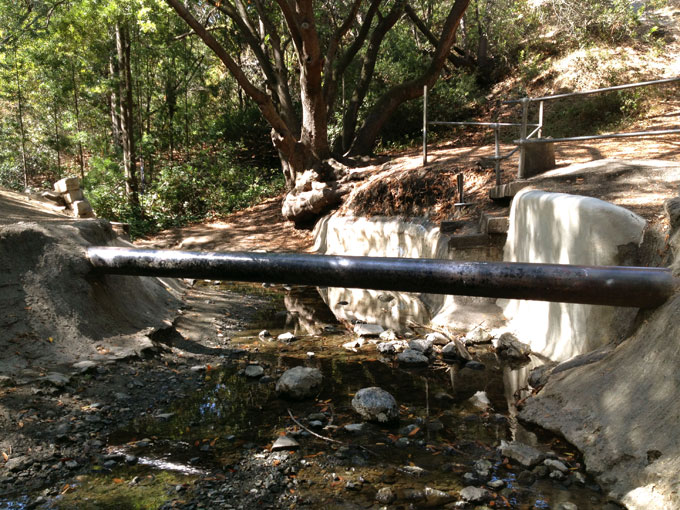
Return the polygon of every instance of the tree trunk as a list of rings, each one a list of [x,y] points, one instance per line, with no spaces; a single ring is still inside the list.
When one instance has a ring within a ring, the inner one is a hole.
[[[133,96],[130,57],[130,42],[128,28],[119,21],[116,25],[116,41],[120,82],[121,114],[121,133],[123,149],[123,158],[127,197],[133,206],[139,206],[137,171],[136,173],[136,159],[134,133]]]
[[[110,79],[116,83],[116,86],[111,89],[110,100],[111,132],[114,145],[118,148],[122,147],[121,124],[120,114],[121,110],[119,96],[116,92],[117,87],[120,91],[119,80],[119,74],[117,62],[113,55],[110,55],[109,60],[109,73]]]
[[[22,166],[24,178],[24,187],[28,187],[28,173],[26,149],[26,139],[23,115],[23,99],[16,50],[15,48],[15,66],[18,108],[21,143]]]
[[[81,138],[81,123],[79,106],[78,89],[76,77],[75,67],[75,63],[72,63],[72,77],[73,83],[74,105],[76,117],[76,127],[78,131],[78,140],[79,162],[81,177],[81,179],[84,179],[84,155]]]
[[[57,171],[59,176],[61,176],[61,159],[60,144],[59,121],[59,116],[57,99],[55,94],[53,105],[53,112],[55,135],[55,141],[56,161]]]
[[[371,110],[364,121],[347,153],[350,156],[364,155],[371,152],[382,127],[400,105],[409,100],[422,96],[424,86],[432,87],[436,81],[446,61],[454,42],[457,28],[470,0],[456,0],[445,22],[439,42],[429,67],[420,77],[395,87],[386,93],[381,98]]]

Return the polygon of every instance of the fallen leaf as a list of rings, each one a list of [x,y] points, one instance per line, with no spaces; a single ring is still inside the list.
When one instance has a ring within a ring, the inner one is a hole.
[[[119,484],[123,483],[123,479],[119,478],[113,478],[112,480],[114,483]]]
[[[420,427],[417,427],[413,429],[413,430],[409,432],[408,436],[411,437],[415,436],[420,430]]]
[[[2,455],[5,462],[7,462],[9,460],[9,456],[4,452],[2,452]]]

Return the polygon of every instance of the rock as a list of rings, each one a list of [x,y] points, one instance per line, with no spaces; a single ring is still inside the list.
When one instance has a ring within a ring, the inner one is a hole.
[[[94,212],[92,208],[90,203],[86,200],[76,200],[70,205],[73,211],[74,217],[79,218],[90,218],[94,217]]]
[[[294,341],[297,339],[295,335],[294,334],[290,332],[286,332],[279,335],[278,334],[277,340],[279,341],[286,342],[286,343]]]
[[[362,337],[345,343],[341,346],[345,349],[348,350],[355,352],[362,347],[365,343],[365,339]]]
[[[15,385],[15,381],[9,376],[0,375],[0,387],[8,387],[13,386]]]
[[[258,378],[264,375],[264,369],[262,366],[253,364],[247,366],[244,371],[245,376],[251,378]]]
[[[70,377],[64,374],[57,372],[51,372],[41,379],[57,387],[63,387],[70,382]]]
[[[433,345],[444,346],[450,343],[450,339],[442,333],[437,332],[433,332],[426,335],[425,340],[432,341]]]
[[[475,462],[473,466],[476,473],[479,477],[486,480],[489,476],[493,465],[490,461],[483,459]]]
[[[445,428],[443,423],[441,421],[437,420],[432,420],[434,421],[430,421],[427,425],[427,429],[431,432],[436,433],[441,431]]]
[[[314,396],[320,388],[323,380],[323,375],[318,369],[299,366],[288,370],[280,377],[276,385],[276,392],[280,395],[296,399],[302,399]]]
[[[205,371],[207,367],[205,366],[207,365],[197,365],[190,367],[189,371],[196,373]]]
[[[556,510],[578,510],[578,506],[572,502],[566,501],[568,502],[562,502],[557,505]]]
[[[299,443],[294,439],[288,436],[279,436],[273,444],[271,450],[271,451],[292,450],[299,448]]]
[[[569,469],[564,463],[558,460],[552,459],[546,459],[543,464],[548,467],[551,471],[555,471],[555,470],[559,471],[563,473],[568,473]]]
[[[410,349],[418,351],[424,354],[428,354],[432,350],[433,344],[433,340],[423,339],[414,339],[407,342]]]
[[[511,442],[501,441],[500,451],[502,455],[516,461],[517,462],[526,467],[531,467],[539,463],[545,459],[545,454],[537,449],[522,443],[514,441]]]
[[[429,364],[429,359],[421,352],[416,350],[410,349],[406,349],[397,356],[397,359],[401,365],[402,364],[412,366],[421,366]]]
[[[90,371],[94,371],[98,366],[96,362],[88,360],[84,360],[73,364],[72,367],[79,373],[86,373]]]
[[[353,424],[347,424],[342,428],[348,433],[356,435],[359,435],[367,432],[368,427],[367,427],[366,423],[357,423]]]
[[[397,340],[383,342],[376,344],[377,349],[380,353],[385,354],[394,354],[403,351],[407,346],[406,342]]]
[[[460,491],[460,497],[464,500],[470,503],[482,503],[491,499],[491,493],[486,489],[472,486],[468,486]]]
[[[531,354],[531,349],[528,344],[521,343],[513,333],[506,332],[500,337],[494,345],[498,354],[502,357],[514,360],[524,360],[528,358],[529,354]]]
[[[454,498],[446,492],[428,487],[423,490],[427,506],[437,506],[444,505],[451,501]]]
[[[517,480],[521,485],[528,486],[534,483],[535,479],[535,478],[532,472],[525,470],[524,470],[517,476]]]
[[[455,360],[468,361],[472,360],[472,358],[463,344],[459,341],[455,340],[445,345],[442,349],[441,353],[444,359],[449,360]]]
[[[428,474],[427,470],[421,467],[413,465],[407,465],[400,468],[402,472],[417,477],[424,476]]]
[[[58,193],[65,193],[72,190],[76,190],[80,189],[80,182],[78,178],[74,177],[65,178],[58,181],[54,183],[54,191]]]
[[[488,397],[484,391],[478,391],[471,397],[467,401],[479,409],[485,410],[491,407],[491,402]]]
[[[364,337],[376,337],[385,331],[383,327],[379,325],[375,324],[356,324],[354,327],[354,334]]]
[[[16,457],[10,457],[4,465],[5,469],[11,472],[15,472],[20,471],[28,467],[31,463],[31,459],[27,456],[18,456]]]
[[[391,301],[395,299],[395,298],[393,295],[385,293],[382,293],[378,295],[378,300],[384,303],[390,302]]]
[[[390,393],[378,387],[369,387],[358,390],[352,401],[352,406],[356,412],[360,414],[366,421],[376,421],[380,423],[386,423],[398,420],[398,407],[395,399]]]
[[[550,471],[548,467],[544,465],[537,465],[532,471],[533,474],[538,478],[545,478],[549,475]]]
[[[565,474],[563,472],[555,470],[550,473],[549,477],[554,480],[558,481],[562,481],[566,479],[567,478]]]
[[[65,462],[65,466],[70,469],[75,469],[79,467],[79,465],[77,461],[73,460],[70,460]]]
[[[377,491],[375,498],[376,501],[381,504],[386,505],[393,503],[397,498],[396,494],[392,490],[391,488],[387,487],[383,487]]]
[[[124,459],[127,465],[134,465],[138,463],[138,459],[135,455],[129,454],[127,456],[126,454]]]
[[[311,421],[314,420],[325,422],[328,418],[327,417],[324,413],[316,412],[314,413],[310,413],[307,418],[307,419]]]
[[[553,370],[556,365],[555,363],[549,363],[535,368],[531,371],[528,379],[528,383],[534,388],[540,388],[544,386],[547,382]]]
[[[265,330],[260,331],[258,335],[259,338],[263,339],[267,338],[271,338],[272,336],[270,332],[268,330],[264,329]]]
[[[351,480],[346,482],[345,486],[345,490],[352,491],[359,491],[363,488],[361,482]]]
[[[481,326],[477,326],[477,327],[468,332],[464,339],[464,343],[467,345],[472,345],[490,342],[493,338],[490,332]]]
[[[398,339],[398,337],[395,331],[391,329],[389,329],[379,334],[379,338],[382,340],[386,342],[394,341]]]
[[[505,482],[501,479],[495,479],[488,482],[487,485],[489,487],[495,491],[497,491],[501,489],[505,486]]]

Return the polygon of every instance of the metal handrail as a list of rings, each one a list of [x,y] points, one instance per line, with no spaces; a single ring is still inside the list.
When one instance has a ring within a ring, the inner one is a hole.
[[[504,101],[502,104],[519,104],[526,100],[530,102],[536,102],[549,101],[572,97],[583,96],[605,92],[630,89],[635,88],[652,85],[676,82],[680,81],[680,76],[671,78],[642,82],[631,84],[627,84],[585,91],[581,91],[547,96],[532,98],[524,98]]]
[[[588,135],[572,137],[560,138],[534,139],[514,140],[514,144],[521,145],[559,142],[580,141],[588,140],[607,139],[622,138],[646,136],[657,136],[669,134],[676,134],[680,133],[680,129],[671,129],[667,130],[645,131],[637,132],[617,133],[598,135]]]

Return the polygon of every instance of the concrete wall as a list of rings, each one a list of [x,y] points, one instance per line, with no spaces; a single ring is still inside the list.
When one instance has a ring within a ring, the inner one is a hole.
[[[537,190],[525,190],[516,195],[511,209],[510,224],[503,260],[513,262],[553,263],[585,265],[633,265],[646,227],[645,220],[625,209],[597,199],[560,193],[550,193]],[[517,300],[498,300],[511,327],[522,341],[530,343],[533,350],[555,360],[561,361],[621,339],[628,334],[637,309]]]

